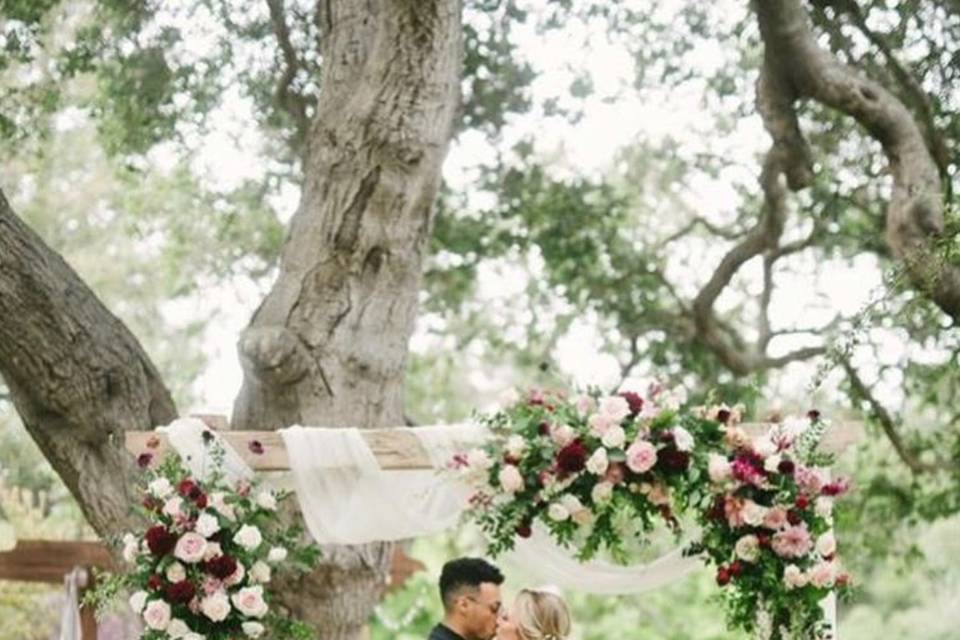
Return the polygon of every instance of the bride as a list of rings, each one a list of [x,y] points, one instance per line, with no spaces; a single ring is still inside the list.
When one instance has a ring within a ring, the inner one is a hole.
[[[518,593],[510,610],[502,614],[498,621],[496,640],[567,640],[571,630],[571,620],[567,604],[561,596],[551,591],[543,590],[523,589]]]

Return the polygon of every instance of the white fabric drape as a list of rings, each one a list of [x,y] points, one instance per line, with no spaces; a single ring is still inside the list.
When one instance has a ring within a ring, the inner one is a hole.
[[[518,540],[514,549],[505,556],[505,561],[521,570],[525,575],[543,583],[554,585],[562,589],[605,595],[621,595],[642,593],[664,586],[682,578],[703,564],[697,557],[683,557],[681,547],[675,548],[647,564],[626,566],[618,565],[599,560],[580,562],[571,555],[570,551],[556,544],[550,537],[548,532],[537,523],[530,538]]]
[[[243,479],[250,480],[253,476],[253,471],[236,451],[201,420],[197,418],[188,417],[178,419],[166,426],[158,427],[157,431],[165,434],[170,444],[177,452],[193,476],[199,479],[206,479],[213,470],[215,465],[210,446],[204,439],[203,432],[208,432],[224,448],[224,457],[221,469],[226,477],[232,481]]]
[[[483,432],[479,426],[451,427],[420,427],[411,429],[430,456],[435,468],[424,470],[382,470],[358,429],[314,428],[295,426],[280,431],[286,447],[300,505],[309,531],[318,543],[356,544],[384,540],[398,540],[437,533],[455,525],[466,504],[471,488],[440,470],[455,452],[471,442],[482,442]]]
[[[65,600],[61,614],[60,631],[59,640],[81,640],[82,629],[78,598],[81,579],[86,576],[83,569],[76,568],[64,577],[65,591]]]

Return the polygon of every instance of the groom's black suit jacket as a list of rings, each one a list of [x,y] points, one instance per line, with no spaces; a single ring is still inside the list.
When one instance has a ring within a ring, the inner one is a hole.
[[[464,640],[461,636],[451,630],[442,624],[437,624],[430,633],[428,640]]]

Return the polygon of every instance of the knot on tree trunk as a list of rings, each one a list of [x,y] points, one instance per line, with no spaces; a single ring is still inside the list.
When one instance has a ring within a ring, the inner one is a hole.
[[[295,383],[303,378],[310,370],[310,354],[300,339],[285,327],[275,326],[249,328],[243,332],[239,344],[239,353],[244,369],[254,376],[261,382],[271,386],[283,386]]]

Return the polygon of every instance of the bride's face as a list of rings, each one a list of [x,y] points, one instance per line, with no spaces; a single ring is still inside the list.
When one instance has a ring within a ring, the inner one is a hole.
[[[515,607],[511,607],[509,610],[505,609],[498,620],[496,640],[522,640],[517,626],[515,622]]]

